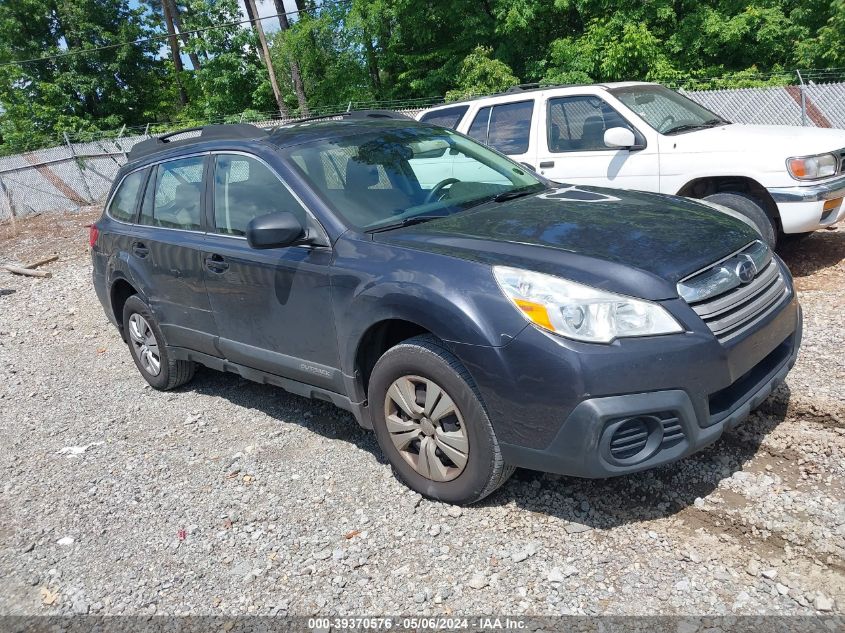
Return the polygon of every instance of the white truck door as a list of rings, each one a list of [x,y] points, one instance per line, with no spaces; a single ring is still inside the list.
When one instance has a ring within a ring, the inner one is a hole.
[[[598,95],[585,94],[551,97],[545,99],[544,115],[538,136],[536,165],[540,174],[559,182],[651,191],[659,191],[659,151],[657,142],[648,143],[645,135],[625,118],[607,101]],[[640,148],[624,149],[608,147],[604,141],[604,131],[615,127],[623,127],[632,130]]]

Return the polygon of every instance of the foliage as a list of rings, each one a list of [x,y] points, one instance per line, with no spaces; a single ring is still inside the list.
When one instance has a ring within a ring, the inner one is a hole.
[[[270,34],[271,56],[287,107],[295,111],[299,106],[292,78],[298,70],[309,109],[315,111],[378,100],[457,98],[505,89],[519,80],[564,83],[622,80],[652,80],[695,89],[784,84],[795,80],[793,68],[845,66],[845,0],[423,0],[326,0],[296,3],[307,10],[290,18],[290,28]],[[0,151],[53,141],[64,131],[77,133],[168,121],[186,123],[264,119],[275,104],[253,30],[243,26],[226,26],[180,36],[185,71],[177,79],[166,40],[147,41],[146,37],[166,35],[160,0],[0,0],[0,63],[124,43],[121,47],[25,64],[0,65]],[[243,20],[238,0],[174,0],[182,30],[204,29]],[[184,86],[187,104],[180,99],[178,84]]]
[[[457,88],[446,93],[446,101],[454,101],[468,98],[475,95],[499,92],[518,84],[518,80],[509,67],[501,61],[491,58],[492,49],[481,46],[477,46],[463,61],[456,79]]]
[[[269,79],[258,55],[258,45],[257,38],[252,30],[244,28],[230,27],[208,30],[191,37],[184,51],[196,53],[203,61],[201,68],[193,71],[192,81],[189,87],[191,98],[184,110],[176,115],[182,119],[216,120],[251,109],[262,111],[273,110],[274,104]],[[237,0],[188,0],[182,3],[187,9],[182,16],[183,27],[188,31],[207,28],[214,25],[231,23],[241,20]]]
[[[162,65],[153,58],[153,45],[137,44],[42,62],[0,66],[0,105],[3,111],[0,130],[5,143],[24,146],[47,141],[66,131],[72,132],[99,127],[114,128],[125,124],[139,124],[154,118],[168,92]],[[67,49],[77,50],[94,48],[146,37],[151,32],[142,9],[132,8],[128,0],[16,0],[12,2],[0,2],[0,62],[58,54]]]

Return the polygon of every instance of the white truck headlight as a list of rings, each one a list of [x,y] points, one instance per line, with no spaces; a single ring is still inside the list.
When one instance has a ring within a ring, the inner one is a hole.
[[[511,267],[495,266],[492,271],[502,291],[526,319],[535,325],[564,337],[587,342],[608,343],[618,338],[668,334],[682,332],[683,328],[663,307],[655,303],[604,291],[558,277]]]
[[[828,153],[811,156],[803,157],[796,157],[787,159],[787,167],[790,174],[793,178],[800,180],[809,180],[821,178],[834,175],[836,173],[838,160],[834,154]]]

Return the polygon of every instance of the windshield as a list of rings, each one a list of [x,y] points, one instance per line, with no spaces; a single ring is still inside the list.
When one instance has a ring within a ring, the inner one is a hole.
[[[484,202],[544,189],[545,185],[529,171],[478,143],[444,128],[414,125],[407,127],[388,127],[282,149],[282,154],[289,159],[342,218],[360,230],[376,230],[452,214]]]
[[[639,85],[613,89],[609,91],[630,109],[636,113],[655,130],[663,134],[673,134],[730,123],[718,115],[680,94],[662,86],[652,85]]]

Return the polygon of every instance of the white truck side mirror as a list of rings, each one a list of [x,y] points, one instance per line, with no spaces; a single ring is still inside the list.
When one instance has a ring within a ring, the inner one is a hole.
[[[623,148],[627,149],[631,148],[637,144],[634,134],[630,129],[622,127],[615,127],[607,129],[604,133],[604,142],[606,146],[613,148]]]

